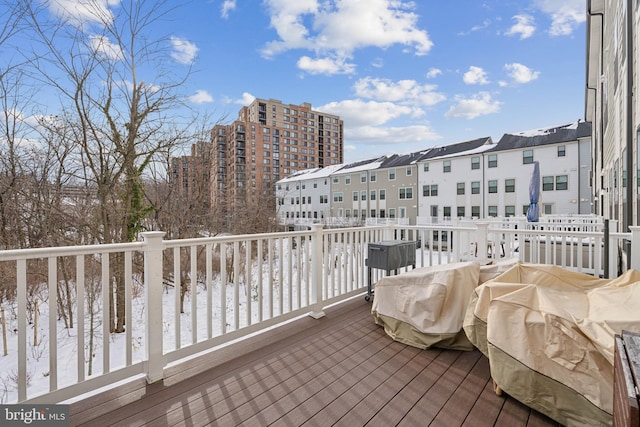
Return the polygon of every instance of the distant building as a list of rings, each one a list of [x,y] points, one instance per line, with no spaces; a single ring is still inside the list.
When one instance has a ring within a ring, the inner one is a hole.
[[[437,223],[456,218],[478,218],[524,216],[529,204],[529,185],[533,169],[533,162],[538,161],[540,168],[540,215],[593,214],[589,180],[589,167],[591,140],[591,123],[579,121],[562,125],[505,135],[495,144],[489,136],[449,145],[429,148],[415,153],[387,156],[336,166],[319,174],[318,170],[301,171],[277,182],[278,217],[282,223],[318,222],[335,223],[379,219],[390,220],[411,225]]]
[[[640,205],[637,200],[640,189],[640,112],[637,95],[640,82],[638,51],[640,44],[640,12],[637,2],[621,1],[587,0],[587,37],[585,111],[585,119],[592,122],[592,160],[590,164],[593,174],[591,180],[595,211],[604,218],[618,221],[618,231],[629,232],[628,226],[640,224]]]
[[[237,206],[249,206],[253,203],[273,203],[274,183],[286,176],[292,175],[298,171],[341,164],[344,156],[343,121],[337,116],[313,110],[311,104],[305,103],[300,105],[286,104],[274,99],[256,99],[248,106],[240,109],[237,120],[228,125],[216,125],[212,131],[211,198],[212,206],[224,206],[228,212],[235,211]]]
[[[202,202],[208,205],[208,201],[211,161],[211,143],[206,141],[201,141],[191,146],[191,155],[176,157],[171,158],[171,166],[170,181],[178,195],[184,197],[198,197],[202,198]]]

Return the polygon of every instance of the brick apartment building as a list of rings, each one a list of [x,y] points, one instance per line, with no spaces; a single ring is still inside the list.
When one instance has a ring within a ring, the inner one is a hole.
[[[278,100],[255,99],[250,105],[240,109],[237,119],[232,124],[215,126],[211,133],[211,171],[210,176],[211,206],[224,206],[224,210],[234,211],[234,207],[273,202],[274,182],[297,171],[344,163],[343,121],[337,116],[313,110],[311,104],[305,103],[300,105],[284,104]]]

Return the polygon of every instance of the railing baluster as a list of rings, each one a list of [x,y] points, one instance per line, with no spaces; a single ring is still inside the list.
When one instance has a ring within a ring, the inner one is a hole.
[[[263,321],[264,304],[263,297],[264,299],[263,290],[263,258],[263,239],[259,239],[257,243],[257,266],[256,266],[258,273],[257,294],[258,306],[257,304],[258,312],[258,323]]]
[[[206,306],[206,316],[207,334],[207,338],[210,339],[213,337],[213,306],[212,302],[213,296],[213,274],[212,270],[213,256],[213,251],[212,244],[208,243],[205,250],[206,256],[206,289],[207,293]]]
[[[181,348],[181,306],[182,308],[181,299],[182,290],[181,277],[181,258],[180,254],[181,248],[176,246],[173,250],[173,258],[174,268],[173,272],[174,280],[174,329],[175,343],[174,345],[176,350]]]
[[[128,251],[123,252],[124,262],[124,270],[125,292],[125,341],[126,345],[125,352],[125,366],[131,366],[133,357],[132,352],[132,331],[133,327],[132,310],[132,253]]]
[[[85,380],[85,355],[84,351],[85,347],[85,330],[84,326],[85,312],[85,262],[84,255],[76,255],[76,299],[77,315],[76,319],[77,335],[77,379],[79,383]]]
[[[190,282],[191,304],[191,344],[197,343],[198,339],[197,332],[198,334],[197,306],[197,283],[198,279],[197,272],[197,249],[196,245],[191,245],[190,250]]]
[[[239,251],[239,242],[234,240],[233,249],[233,270],[234,268],[233,276],[234,294],[233,299],[234,321],[234,326],[233,328],[236,332],[240,327],[240,316],[239,307],[240,303],[239,292],[239,285],[240,269],[239,264],[240,260]]]
[[[105,374],[110,371],[110,328],[111,320],[110,316],[113,309],[112,293],[111,289],[110,262],[109,253],[102,253],[101,258],[102,262],[101,269],[102,297],[103,302],[102,306],[103,322],[102,329],[103,335],[102,339],[103,349],[103,369],[102,373]]]
[[[246,241],[245,244],[245,270],[244,285],[245,289],[246,309],[246,325],[248,326],[252,324],[252,297],[251,274],[252,260],[251,256],[252,250],[251,252],[252,241]]]
[[[27,282],[26,277],[27,263],[25,259],[17,259],[17,300],[18,346],[18,401],[26,400],[27,396],[27,320],[28,316],[27,307]]]
[[[49,323],[48,327],[49,339],[49,390],[53,391],[57,389],[57,379],[58,375],[57,370],[57,318],[58,306],[57,283],[57,257],[48,257],[48,277],[49,297],[48,302],[49,308]]]
[[[226,243],[222,242],[220,245],[220,269],[221,273],[220,294],[220,312],[221,334],[227,334],[227,282],[227,254]]]

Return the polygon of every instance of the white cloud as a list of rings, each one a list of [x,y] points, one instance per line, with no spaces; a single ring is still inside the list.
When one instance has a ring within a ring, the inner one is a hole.
[[[307,56],[302,56],[297,63],[298,68],[311,74],[323,74],[327,75],[342,74],[353,74],[355,71],[355,64],[351,63],[345,63],[344,58],[340,59],[323,58],[313,59]]]
[[[531,37],[535,31],[536,27],[534,22],[534,18],[530,15],[524,14],[513,16],[513,18],[517,21],[505,34],[510,36],[519,35],[521,39],[525,39]]]
[[[427,73],[425,77],[429,79],[434,78],[441,74],[442,74],[442,70],[441,70],[437,68],[430,68]]]
[[[474,66],[470,66],[469,70],[463,75],[463,79],[464,83],[469,85],[478,84],[484,85],[489,83],[487,77],[487,73],[480,67]]]
[[[111,42],[106,36],[97,35],[93,35],[89,37],[91,49],[97,54],[102,55],[107,58],[115,60],[122,60],[124,56],[123,52],[120,46],[116,44]]]
[[[197,46],[186,39],[177,37],[171,37],[171,42],[174,49],[171,55],[178,63],[187,65],[191,64],[195,60],[198,50],[199,50]]]
[[[55,16],[75,26],[79,27],[85,24],[90,23],[106,24],[112,22],[114,18],[110,8],[118,6],[121,0],[97,0],[89,1],[67,0],[50,0],[46,3],[50,12]]]
[[[410,116],[416,114],[416,110],[412,107],[399,105],[389,102],[364,101],[357,99],[355,100],[345,100],[338,102],[332,102],[316,108],[319,111],[339,115],[350,127],[375,126],[383,124],[393,119],[403,116]]]
[[[221,16],[226,19],[228,18],[229,14],[229,12],[235,10],[236,6],[236,0],[224,0],[222,5],[221,8]]]
[[[369,0],[365,2],[358,0],[331,0],[320,3],[316,0],[265,0],[271,19],[271,26],[277,31],[279,39],[266,43],[261,54],[269,58],[291,49],[303,49],[314,52],[316,56],[333,58],[334,63],[345,63],[356,49],[371,47],[378,47],[384,49],[396,44],[412,47],[416,55],[425,55],[433,45],[426,31],[417,28],[418,17],[413,11],[415,5],[411,2],[399,0]],[[310,64],[307,58],[301,65]]]
[[[565,0],[561,1],[553,0],[536,0],[535,4],[541,11],[550,16],[552,22],[548,33],[554,36],[571,35],[580,24],[586,21],[585,4],[584,0]]]
[[[473,119],[480,116],[499,112],[500,108],[501,102],[492,99],[490,94],[487,92],[481,92],[469,98],[465,98],[461,96],[456,97],[456,102],[445,114],[445,118],[460,118]]]
[[[413,125],[415,126],[397,127],[379,127],[367,126],[345,129],[345,137],[350,141],[363,144],[374,145],[378,144],[383,145],[395,145],[411,143],[415,143],[438,140],[442,137],[428,126],[422,125]]]
[[[234,101],[233,102],[240,105],[247,106],[251,104],[256,98],[256,97],[251,94],[247,92],[243,92],[242,96],[241,98]]]
[[[414,80],[402,80],[395,82],[388,79],[383,79],[367,77],[359,80],[354,84],[354,89],[357,96],[373,99],[379,101],[399,102],[404,104],[432,106],[446,99],[444,95],[436,91],[437,85],[420,85]]]
[[[379,57],[377,58],[376,58],[372,61],[371,65],[376,68],[382,68],[384,65],[384,59],[380,57]]]
[[[197,90],[195,94],[188,97],[189,101],[196,104],[209,103],[213,102],[213,97],[205,90]]]
[[[526,66],[518,63],[513,63],[511,64],[506,64],[505,67],[509,76],[512,78],[515,83],[521,84],[528,83],[539,78],[540,72],[532,70]]]

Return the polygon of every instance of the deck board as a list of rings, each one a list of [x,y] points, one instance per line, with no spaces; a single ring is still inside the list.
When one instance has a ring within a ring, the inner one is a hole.
[[[424,425],[441,426],[554,426],[558,424],[507,396],[496,396],[492,389],[488,361],[481,353],[437,349],[421,350],[393,341],[375,324],[370,312],[371,304],[359,298],[326,310],[326,317],[319,319],[303,318],[277,329],[167,369],[165,380],[150,385],[139,379],[73,403],[71,407],[71,425],[166,426],[268,426],[364,426]]]

